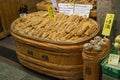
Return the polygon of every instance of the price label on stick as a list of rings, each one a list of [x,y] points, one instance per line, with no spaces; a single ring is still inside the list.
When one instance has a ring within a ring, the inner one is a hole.
[[[108,64],[118,66],[120,56],[116,54],[110,54],[108,60]]]
[[[52,6],[48,6],[47,8],[49,13],[50,18],[53,22],[55,19],[54,11]]]
[[[74,3],[70,3],[71,6],[74,6]]]
[[[102,32],[102,34],[106,36],[110,36],[110,33],[111,31],[114,18],[115,15],[113,14],[107,14],[106,17],[104,25]]]
[[[67,15],[72,15],[74,10],[74,2],[73,4],[67,3],[60,3],[58,4],[59,10],[60,11],[58,12],[63,13]]]

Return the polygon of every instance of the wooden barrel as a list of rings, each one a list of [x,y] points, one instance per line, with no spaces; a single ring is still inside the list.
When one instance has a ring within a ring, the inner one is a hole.
[[[55,77],[63,79],[78,79],[83,77],[83,67],[82,54],[82,45],[79,45],[81,44],[75,46],[69,45],[57,45],[45,42],[40,42],[25,38],[16,34],[12,32],[11,33],[16,43],[16,52],[18,56],[19,61],[25,66],[29,68],[39,72],[42,73]]]
[[[96,36],[100,29],[98,25],[97,27],[98,27],[96,31],[91,35],[84,38],[77,42],[73,43],[67,42],[69,43],[58,42],[60,43],[50,40],[52,41],[48,40],[50,41],[35,38],[28,36],[24,35],[14,31],[14,23],[15,25],[17,21],[21,19],[16,19],[11,26],[11,34],[13,37],[16,43],[16,52],[18,56],[19,61],[25,66],[38,72],[43,73],[50,76],[56,77],[62,79],[69,79],[73,80],[83,78],[83,65],[82,54],[83,44],[87,42],[92,38],[95,36]]]
[[[39,72],[42,73],[55,77],[63,79],[78,79],[83,77],[83,68],[82,51],[82,44],[84,43],[72,45],[62,45],[54,44],[46,42],[41,41],[37,41],[18,35],[11,31],[11,33],[16,43],[16,52],[18,56],[20,63],[29,68]]]
[[[100,63],[104,57],[105,58],[109,53],[110,51],[110,42],[108,42],[108,44],[105,49],[101,52],[94,52],[86,51],[84,48],[82,53],[83,59],[83,72],[84,80],[101,80],[101,76]]]

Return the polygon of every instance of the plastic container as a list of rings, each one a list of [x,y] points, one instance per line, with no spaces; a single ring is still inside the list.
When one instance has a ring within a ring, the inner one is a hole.
[[[108,60],[109,54],[101,63],[102,73],[106,75],[110,76],[118,80],[119,78],[120,80],[120,67],[115,66],[107,65],[106,64]],[[113,46],[110,53],[111,54],[116,54],[117,52],[117,51]]]
[[[106,57],[102,62],[101,64],[102,68],[102,73],[117,79],[120,79],[120,67],[116,67],[108,65],[106,65],[107,61],[108,61],[108,57]]]

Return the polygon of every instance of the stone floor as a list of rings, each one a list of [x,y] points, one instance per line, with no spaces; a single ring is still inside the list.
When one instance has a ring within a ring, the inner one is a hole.
[[[0,62],[0,80],[42,80],[44,79],[40,79],[31,75],[26,72],[16,68],[6,63],[2,62]]]
[[[16,49],[14,40],[13,40],[12,36],[8,36],[0,40],[0,46],[4,46],[4,47],[14,50]]]
[[[8,59],[1,56],[0,57],[0,80],[59,80],[61,79],[57,79],[43,74],[38,73],[25,67],[18,63],[12,61]],[[2,46],[10,49],[15,51],[16,49],[14,39],[10,36],[7,37],[3,39],[0,39],[0,46]],[[82,80],[81,78],[80,80]]]
[[[0,57],[0,80],[59,80],[57,79],[43,74],[38,73],[27,68],[18,63],[15,62],[1,56]],[[5,38],[0,40],[0,46],[1,46],[14,50],[16,49],[14,40],[13,39],[11,36],[9,36]]]

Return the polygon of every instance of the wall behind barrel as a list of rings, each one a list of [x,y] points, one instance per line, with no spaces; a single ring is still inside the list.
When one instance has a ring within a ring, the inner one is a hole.
[[[114,37],[118,35],[119,33],[120,35],[120,0],[117,0],[113,1],[117,3],[114,4],[115,16],[115,23],[113,25],[113,33],[111,34],[114,34]]]
[[[111,32],[110,36],[109,37],[112,42],[114,42],[115,35],[116,37],[119,33],[120,35],[120,7],[119,3],[120,5],[120,0],[97,0],[97,20],[100,25],[101,29],[101,33],[102,31],[105,19],[107,13],[111,13],[115,14],[115,17]]]
[[[10,28],[11,23],[18,17],[19,17],[18,9],[19,9],[21,3],[23,3],[27,5],[28,7],[29,12],[37,11],[36,7],[36,3],[42,1],[40,0],[0,0],[0,9],[2,17],[1,16],[2,20],[2,26],[4,27],[4,31],[6,34],[7,36],[9,34]]]

